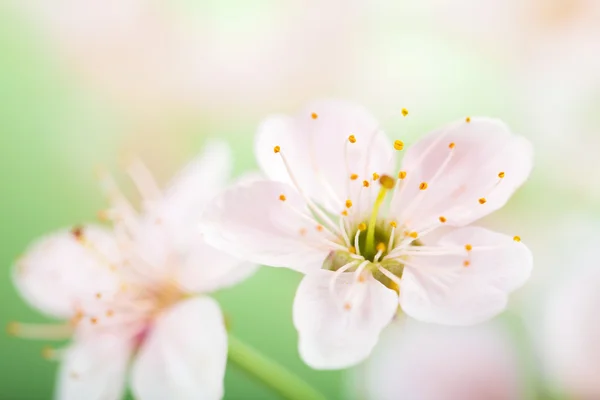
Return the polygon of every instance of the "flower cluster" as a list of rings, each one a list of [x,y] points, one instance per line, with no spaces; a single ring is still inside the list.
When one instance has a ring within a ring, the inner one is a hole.
[[[340,101],[317,101],[294,116],[270,116],[259,128],[255,152],[264,176],[243,180],[224,190],[231,159],[226,146],[215,143],[178,175],[165,192],[160,189],[142,163],[134,158],[127,168],[142,196],[142,213],[132,207],[106,172],[98,174],[112,206],[99,216],[114,223],[112,229],[85,225],[53,234],[36,242],[14,268],[14,281],[26,300],[46,314],[63,319],[65,323],[43,326],[13,323],[9,329],[18,336],[45,339],[74,338],[66,349],[48,349],[47,356],[63,360],[57,395],[62,399],[121,397],[130,360],[132,392],[141,399],[190,398],[217,399],[222,397],[227,351],[227,335],[219,305],[204,294],[239,282],[253,272],[255,264],[289,268],[304,274],[293,305],[293,321],[299,333],[299,352],[306,363],[315,369],[337,369],[355,365],[369,356],[381,332],[401,310],[417,320],[449,325],[467,325],[483,322],[504,310],[509,294],[529,278],[533,257],[518,236],[510,236],[467,225],[502,207],[529,175],[532,165],[532,148],[526,140],[513,134],[500,120],[468,117],[435,131],[409,147],[399,137],[390,142],[373,116],[359,106]]]

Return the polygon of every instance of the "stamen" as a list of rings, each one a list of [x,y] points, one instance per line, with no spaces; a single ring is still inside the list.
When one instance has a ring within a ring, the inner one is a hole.
[[[513,240],[516,242],[521,242],[521,240],[520,236],[514,236]]]
[[[373,181],[375,181],[379,180],[380,176],[378,173],[373,173],[372,175]]]
[[[400,140],[395,140],[394,145],[394,149],[398,151],[400,151],[404,149],[404,143]]]
[[[363,187],[367,187],[367,189],[370,185],[370,183],[366,180],[364,180],[363,183]]]
[[[351,135],[348,137],[348,141],[353,144],[356,143],[357,140],[356,139],[355,135]]]
[[[392,281],[400,288],[401,283],[401,279],[392,273],[381,266],[378,266],[378,270]]]
[[[502,179],[505,177],[505,172],[500,172],[498,175],[499,178]]]
[[[407,172],[405,171],[401,171],[398,173],[398,177],[401,181],[402,180],[406,179],[407,175]]]
[[[440,222],[444,224],[445,222],[446,224],[447,220],[444,216],[440,216],[439,219]]]
[[[487,203],[487,199],[485,198],[481,198],[477,201],[482,205],[484,204]]]
[[[468,260],[466,260],[463,262],[463,266],[465,267],[469,267],[471,264],[472,263]]]
[[[407,113],[409,113],[407,109],[406,108],[402,108],[401,112],[404,118],[405,117],[409,114]]]
[[[428,186],[428,183],[427,182],[423,182],[419,185],[419,189],[422,191],[427,190]]]
[[[7,325],[7,333],[12,336],[28,339],[57,340],[62,340],[70,338],[73,334],[74,330],[72,326],[68,324],[28,324],[12,322]]]
[[[345,204],[346,208],[351,208],[353,204],[351,200],[349,199],[347,200],[346,200]]]
[[[279,200],[282,201],[286,201],[286,196],[283,194],[282,193],[279,197]]]
[[[356,174],[351,174],[350,177],[351,180],[357,180],[359,176]]]
[[[354,246],[350,246],[348,249],[348,251],[352,254],[357,254],[357,248]]]
[[[466,117],[465,121],[468,123],[472,122],[471,121],[471,118],[470,117]]]
[[[334,272],[334,273],[329,283],[329,292],[333,300],[337,302],[339,300],[335,291],[335,286],[340,276],[350,268],[357,265],[360,262],[356,261],[352,261],[344,265]]]
[[[472,251],[473,250],[473,246],[470,244],[466,244],[465,246],[465,250],[468,252]]]
[[[274,153],[280,153],[281,149],[280,146],[275,146],[274,149]]]
[[[314,121],[315,120],[318,118],[318,114],[313,112],[311,115],[311,117]]]
[[[392,221],[390,224],[392,228],[391,231],[389,240],[388,244],[388,248],[391,250],[393,250],[394,243],[395,239],[395,232],[397,225],[395,221]]]

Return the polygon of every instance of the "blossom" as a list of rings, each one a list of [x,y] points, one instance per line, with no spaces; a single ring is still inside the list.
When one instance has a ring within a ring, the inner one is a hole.
[[[532,268],[532,257],[521,239],[466,225],[503,206],[515,190],[526,180],[532,165],[532,149],[527,141],[515,135],[500,121],[484,118],[466,118],[431,133],[409,148],[399,170],[395,169],[397,155],[406,147],[399,138],[390,144],[373,117],[359,106],[339,101],[320,101],[312,104],[295,116],[276,116],[269,118],[260,126],[256,141],[256,156],[262,169],[269,179],[232,187],[219,195],[208,208],[202,227],[207,241],[216,247],[257,263],[294,269],[305,274],[296,294],[293,308],[295,325],[299,333],[299,350],[306,363],[315,368],[343,368],[359,362],[369,355],[381,331],[401,307],[409,315],[422,321],[458,325],[481,322],[501,312],[507,304],[507,295],[525,282]]]
[[[135,397],[143,399],[190,398],[217,399],[222,397],[227,351],[227,336],[220,308],[212,298],[201,295],[236,283],[253,271],[254,267],[211,247],[202,240],[196,228],[202,209],[228,178],[231,158],[227,145],[215,142],[207,147],[204,154],[190,164],[176,177],[165,191],[161,191],[142,163],[134,158],[127,169],[143,197],[142,212],[138,213],[122,194],[108,174],[100,172],[100,179],[110,201],[110,209],[102,212],[100,217],[114,221],[114,230],[92,225],[81,226],[51,234],[35,242],[17,263],[14,272],[15,284],[25,299],[45,314],[67,321],[51,325],[40,325],[13,323],[8,328],[17,336],[39,339],[74,339],[66,349],[46,349],[45,355],[62,360],[57,388],[57,399],[119,399],[124,391],[127,371],[131,360],[131,386]]]
[[[380,343],[367,363],[356,372],[354,381],[357,386],[363,387],[366,392],[363,397],[384,400],[401,398],[425,400],[513,400],[526,398],[524,394],[524,374],[519,364],[519,357],[507,331],[497,323],[490,323],[475,327],[448,327],[422,324],[407,320],[394,323],[382,335]],[[395,340],[402,334],[403,341]]]
[[[598,269],[597,230],[597,221],[591,232],[594,236],[586,237],[582,234],[572,244],[566,243],[570,247],[577,248],[575,258],[572,252],[569,257],[560,264],[564,268],[566,266],[568,271],[547,302],[544,317],[543,329],[539,332],[548,377],[553,389],[560,389],[561,393],[566,392],[571,398],[592,399],[600,397],[600,384],[597,378],[600,372],[598,337],[600,330],[600,319],[596,310],[600,304],[600,273]],[[587,227],[581,223],[578,228],[582,230]],[[594,225],[588,220],[586,225]]]

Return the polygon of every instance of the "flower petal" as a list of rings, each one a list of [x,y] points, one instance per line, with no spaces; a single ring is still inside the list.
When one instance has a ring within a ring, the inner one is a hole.
[[[195,229],[196,223],[204,208],[225,186],[230,176],[233,163],[231,151],[227,143],[220,141],[213,141],[206,144],[201,155],[188,164],[171,182],[165,194],[163,215],[161,217],[183,225],[190,225],[190,229]]]
[[[97,400],[117,400],[122,398],[125,390],[125,381],[129,359],[133,350],[133,346],[131,342],[113,334],[103,333],[104,334],[86,335],[76,339],[66,351],[60,368],[58,384],[56,392],[56,398],[62,400],[92,399]]]
[[[404,269],[400,291],[400,302],[404,311],[412,317],[421,321],[452,325],[466,325],[478,323],[491,318],[505,309],[508,299],[508,294],[523,285],[530,275],[533,263],[531,254],[527,247],[507,236],[476,227],[469,227],[456,230],[441,238],[438,243],[441,248],[462,249],[468,244],[474,247],[470,252],[450,250],[449,255],[426,255],[410,256]],[[479,250],[477,246],[485,246]]]
[[[33,243],[22,258],[17,263],[13,271],[14,282],[23,297],[34,307],[49,315],[61,318],[69,318],[74,316],[82,302],[100,292],[113,292],[118,286],[117,275],[110,270],[120,262],[119,250],[111,233],[103,228],[92,226],[77,229],[83,237],[78,240],[73,233],[66,230],[51,234]]]
[[[227,354],[227,335],[219,306],[214,300],[205,297],[187,300],[177,305],[158,318],[153,329],[143,345],[134,363],[132,373],[132,389],[135,397],[146,400],[179,399],[220,399],[223,395],[223,384]]]
[[[407,177],[403,184],[402,196],[397,195],[391,211],[415,229],[422,228],[437,222],[440,216],[446,217],[448,224],[456,226],[466,225],[502,207],[516,190],[525,182],[532,168],[533,154],[531,145],[526,139],[513,135],[505,124],[497,120],[482,118],[474,118],[469,122],[456,122],[432,133],[410,147],[403,162],[402,170],[407,172]],[[428,184],[426,190],[420,190],[420,186],[424,181]]]
[[[243,261],[238,258],[219,250],[205,243],[200,236],[194,247],[176,268],[176,279],[180,286],[188,293],[209,293],[224,288],[232,286],[244,280],[253,274],[257,270],[257,266],[252,263]]]
[[[318,203],[336,213],[344,209],[345,200],[356,197],[362,187],[362,180],[367,179],[375,172],[379,174],[386,173],[394,167],[393,148],[383,133],[374,117],[363,107],[343,101],[324,100],[311,103],[295,116],[278,115],[270,117],[263,122],[258,131],[255,150],[258,163],[270,179],[293,184],[280,155],[273,152],[274,146],[280,146],[281,152],[286,158],[301,190]],[[349,143],[349,135],[354,135],[356,143]],[[352,174],[358,174],[357,180],[349,180]],[[373,195],[378,194],[373,190]]]
[[[321,270],[305,276],[298,289],[295,299],[293,313],[295,326],[299,333],[299,349],[301,357],[311,367],[317,369],[339,369],[354,365],[367,358],[378,340],[379,335],[383,328],[388,325],[397,310],[398,300],[396,293],[381,284],[370,276],[364,283],[354,283],[355,273],[342,273],[335,286],[337,298],[330,293],[329,286],[334,272]]]
[[[310,215],[302,198],[293,188],[286,184],[272,181],[261,181],[245,185],[236,185],[222,193],[205,212],[201,226],[207,243],[241,258],[259,264],[285,267],[301,271],[320,269],[330,250],[321,242],[326,232],[318,232],[316,224],[312,224],[299,214]],[[285,201],[280,200],[281,195],[285,195]]]

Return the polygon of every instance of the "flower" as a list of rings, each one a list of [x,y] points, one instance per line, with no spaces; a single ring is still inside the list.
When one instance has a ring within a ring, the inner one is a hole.
[[[561,265],[565,272],[563,278],[551,292],[552,296],[548,297],[542,325],[545,329],[539,330],[548,381],[552,388],[569,395],[568,398],[594,399],[600,397],[600,384],[597,378],[600,371],[598,336],[600,332],[600,319],[596,310],[600,304],[600,272],[598,268],[598,258],[597,241],[598,221],[590,217],[585,221],[580,221],[578,228],[581,232],[570,242],[560,244],[574,250],[566,260],[559,254],[554,254],[557,259],[563,258]],[[581,233],[588,231],[593,235],[587,236]]]
[[[163,193],[142,163],[134,158],[127,169],[143,197],[143,213],[137,213],[105,172],[100,172],[100,180],[110,199],[111,208],[99,215],[114,222],[114,231],[94,225],[81,226],[51,234],[33,244],[14,269],[14,282],[24,298],[47,315],[68,321],[52,325],[10,324],[9,331],[18,336],[39,339],[74,339],[66,349],[45,349],[45,356],[62,360],[57,390],[58,399],[102,398],[119,399],[124,391],[126,374],[131,359],[131,387],[136,398],[145,399],[217,399],[222,397],[227,351],[227,336],[220,308],[213,299],[201,295],[237,283],[253,271],[254,267],[207,245],[197,232],[196,226],[203,208],[228,177],[231,157],[227,145],[215,142],[207,147],[204,154],[184,169]]]
[[[426,400],[478,400],[482,399],[511,400],[527,398],[524,394],[525,388],[524,372],[520,366],[515,347],[511,341],[509,333],[497,323],[489,323],[481,326],[465,328],[448,327],[422,324],[411,321],[398,321],[384,331],[380,342],[369,361],[355,373],[355,385],[364,387],[364,398],[371,398],[381,400],[390,400],[400,398]],[[395,340],[401,334],[403,341]]]
[[[299,287],[294,302],[294,323],[299,333],[299,350],[305,362],[317,369],[343,368],[358,363],[370,354],[380,332],[396,314],[399,304],[406,313],[421,321],[461,325],[477,323],[494,316],[505,308],[508,294],[526,282],[532,267],[531,253],[518,239],[476,227],[462,227],[503,206],[512,194],[526,179],[532,166],[532,149],[527,141],[512,134],[502,122],[484,118],[466,118],[430,134],[409,148],[400,169],[395,170],[395,158],[406,147],[399,138],[392,144],[387,141],[374,118],[361,107],[339,101],[320,101],[312,104],[295,116],[273,116],[260,126],[256,142],[256,155],[261,168],[270,179],[232,187],[218,196],[208,208],[202,227],[207,241],[216,247],[257,263],[290,268],[306,274]],[[437,238],[432,235],[443,227],[458,227]]]

